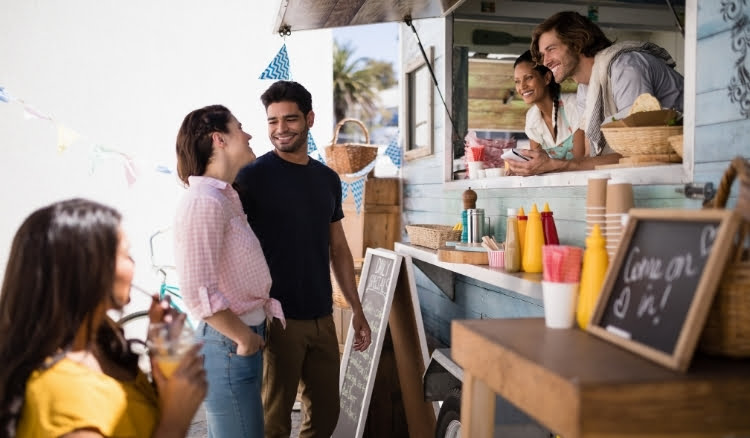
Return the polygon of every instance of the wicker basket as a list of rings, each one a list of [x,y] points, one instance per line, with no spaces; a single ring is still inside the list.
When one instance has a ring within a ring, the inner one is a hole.
[[[348,118],[342,120],[336,125],[333,139],[330,145],[325,147],[327,165],[339,174],[345,174],[358,172],[369,164],[376,158],[378,149],[377,146],[370,145],[370,139],[368,130],[362,122],[355,119]],[[342,126],[348,122],[353,122],[359,125],[365,135],[365,143],[347,143],[337,144],[339,132]]]
[[[684,138],[682,134],[678,134],[680,135],[675,135],[668,137],[668,141],[670,145],[674,151],[679,157],[683,157],[683,148]]]
[[[736,157],[723,177],[712,206],[719,209],[725,207],[733,181],[736,176],[740,184],[736,210],[743,218],[733,257],[728,261],[706,322],[699,344],[699,349],[707,353],[735,357],[750,357],[750,249],[747,242],[750,237],[750,163],[741,157]]]
[[[334,306],[341,308],[351,308],[336,280],[332,270],[330,274],[332,286],[332,297]],[[354,259],[355,285],[358,288],[364,259]]]
[[[452,226],[443,225],[421,224],[405,225],[411,244],[427,247],[433,249],[437,249],[445,245],[446,241],[458,241],[461,236],[461,230],[453,230]]]
[[[643,127],[602,127],[601,131],[604,135],[607,142],[614,151],[626,157],[637,155],[662,154],[669,154],[673,152],[669,142],[667,139],[671,136],[682,134],[683,130],[683,126],[645,126]]]

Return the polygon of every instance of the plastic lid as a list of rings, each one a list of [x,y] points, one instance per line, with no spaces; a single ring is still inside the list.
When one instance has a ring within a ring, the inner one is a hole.
[[[511,207],[507,209],[507,215],[510,216],[517,216],[517,211],[516,209]]]

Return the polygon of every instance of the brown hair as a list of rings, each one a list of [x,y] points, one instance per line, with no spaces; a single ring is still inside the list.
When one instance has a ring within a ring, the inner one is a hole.
[[[178,133],[176,143],[177,169],[179,178],[187,185],[189,176],[199,176],[204,174],[213,152],[213,141],[210,134],[216,132],[229,133],[229,123],[232,117],[231,112],[225,107],[221,105],[211,105],[191,112],[184,119]]]
[[[562,11],[548,18],[534,29],[532,33],[531,53],[535,62],[543,63],[543,58],[539,49],[539,39],[542,34],[554,30],[561,42],[567,46],[572,52],[581,54],[588,57],[592,57],[597,53],[605,48],[609,47],[612,43],[598,26],[586,17],[574,11]]]
[[[46,359],[70,346],[78,330],[85,326],[91,342],[96,342],[108,356],[122,365],[134,370],[137,365],[137,357],[131,354],[123,337],[110,320],[105,319],[101,326],[94,327],[94,313],[101,305],[111,299],[115,280],[117,249],[120,241],[120,214],[113,208],[86,199],[73,199],[55,203],[34,212],[23,222],[13,239],[0,295],[0,406],[0,437],[14,437],[20,414],[27,380],[33,371],[41,367]]]

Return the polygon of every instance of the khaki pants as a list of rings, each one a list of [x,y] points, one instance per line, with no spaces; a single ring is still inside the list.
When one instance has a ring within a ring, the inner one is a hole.
[[[330,315],[314,320],[286,320],[287,326],[283,329],[279,319],[273,319],[268,327],[266,348],[264,350],[264,374],[262,390],[266,438],[289,438],[291,431],[291,413],[297,394],[298,384],[301,391],[302,409],[302,423],[299,438],[330,437],[335,428],[339,413],[339,398],[338,393],[340,360],[338,345],[333,319]]]

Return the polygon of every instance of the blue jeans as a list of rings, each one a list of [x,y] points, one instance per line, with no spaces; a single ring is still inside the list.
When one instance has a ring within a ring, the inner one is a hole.
[[[204,322],[200,322],[196,334],[197,341],[203,342],[202,352],[205,358],[204,364],[208,383],[208,391],[205,402],[208,438],[264,437],[263,408],[261,398],[261,390],[263,363],[262,350],[250,356],[240,356],[236,354],[237,344]],[[265,338],[265,321],[259,325],[250,327],[254,332]]]

